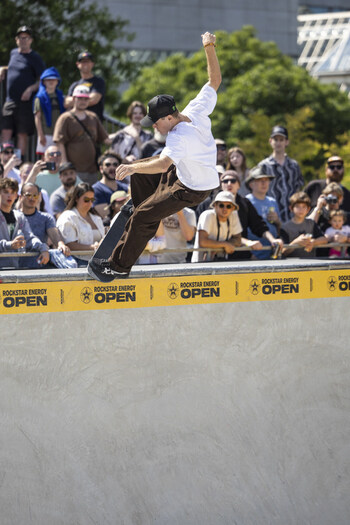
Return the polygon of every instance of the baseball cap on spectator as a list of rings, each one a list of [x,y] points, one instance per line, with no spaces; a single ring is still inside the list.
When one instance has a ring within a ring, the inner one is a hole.
[[[5,142],[1,144],[0,148],[0,152],[2,152],[6,149],[9,148],[14,149],[14,144],[10,142]]]
[[[343,159],[339,156],[332,156],[327,159],[327,163],[328,165],[334,162],[340,162],[338,163],[344,164],[344,163]]]
[[[72,95],[73,97],[84,98],[89,98],[90,91],[88,87],[83,85],[79,85],[75,87]]]
[[[76,170],[75,166],[70,162],[66,162],[62,164],[61,164],[58,171],[60,175],[63,171],[70,169],[77,171]]]
[[[225,170],[223,174],[221,175],[220,180],[222,182],[226,180],[227,179],[233,179],[231,178],[237,179],[240,183],[241,181],[241,180],[238,174],[235,170]]]
[[[271,133],[270,138],[272,138],[278,135],[284,136],[287,140],[288,138],[288,132],[286,128],[282,126],[274,126]]]
[[[225,141],[221,139],[215,139],[216,146],[220,146],[225,148],[227,147]]]
[[[145,127],[149,127],[153,125],[156,121],[163,117],[173,114],[177,110],[174,99],[171,95],[163,94],[153,97],[149,102],[147,108],[147,114],[141,121],[141,126]]]
[[[128,198],[128,196],[126,192],[122,190],[118,190],[113,193],[110,198],[110,203],[105,208],[105,210],[109,210],[113,203],[116,202],[125,202]]]
[[[30,27],[25,25],[23,25],[18,28],[16,32],[16,36],[17,36],[21,33],[28,33],[31,37],[32,35],[32,31]]]
[[[93,57],[92,53],[91,53],[87,51],[83,51],[78,54],[77,61],[81,61],[85,58],[91,59],[89,60],[93,61]]]
[[[253,180],[257,180],[263,178],[275,179],[275,175],[266,173],[265,170],[261,166],[257,166],[250,170],[249,174],[246,180],[246,184],[248,184]]]
[[[216,169],[219,175],[220,176],[224,174],[225,170],[225,168],[221,165],[216,165]]]
[[[216,196],[212,204],[216,203],[217,202],[229,202],[233,204],[234,208],[232,209],[237,210],[239,209],[239,206],[236,204],[235,199],[233,195],[230,191],[220,191]]]
[[[110,198],[110,204],[111,204],[116,201],[116,202],[120,202],[126,200],[127,198],[127,194],[126,192],[122,190],[118,190],[113,193]]]

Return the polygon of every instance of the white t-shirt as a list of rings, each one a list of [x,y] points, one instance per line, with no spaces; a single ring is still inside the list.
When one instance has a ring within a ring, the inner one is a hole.
[[[209,238],[213,240],[224,241],[228,240],[229,238],[242,232],[242,228],[237,211],[233,211],[225,222],[218,222],[216,213],[214,209],[210,209],[205,211],[199,216],[196,235],[195,239],[194,248],[199,248],[199,230],[205,230],[208,234]],[[198,262],[203,261],[205,255],[207,260],[211,260],[211,252],[209,249],[208,252],[198,252],[194,251],[192,257],[191,262]]]
[[[188,243],[182,233],[179,220],[176,213],[162,220],[164,229],[165,247],[171,249],[186,249]],[[158,263],[182,263],[186,262],[186,252],[181,252],[177,253],[165,253],[158,256]],[[191,208],[184,208],[183,211],[185,219],[189,225],[195,228],[196,226],[196,214]]]
[[[211,190],[218,186],[218,174],[216,168],[216,145],[211,130],[211,121],[209,117],[215,107],[217,99],[217,93],[209,84],[205,84],[195,99],[191,101],[181,113],[189,118],[192,122],[181,122],[174,127],[167,135],[165,148],[163,150],[160,157],[168,156],[176,166],[178,179],[188,188],[199,191]]]
[[[350,235],[350,226],[348,225],[343,225],[341,229],[339,230],[337,230],[332,227],[327,228],[325,232],[325,235],[329,241],[330,243],[332,238],[333,239],[336,234],[338,234],[345,235],[349,237]]]

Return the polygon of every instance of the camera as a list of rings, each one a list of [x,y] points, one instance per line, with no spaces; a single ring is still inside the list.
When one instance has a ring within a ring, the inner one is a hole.
[[[337,204],[338,202],[338,198],[336,196],[332,195],[328,195],[325,198],[325,202],[326,200],[327,204]]]
[[[56,169],[56,163],[54,162],[46,162],[46,169],[53,171],[57,170]]]

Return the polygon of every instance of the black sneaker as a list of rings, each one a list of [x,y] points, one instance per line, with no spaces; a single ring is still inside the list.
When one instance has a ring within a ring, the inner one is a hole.
[[[92,258],[88,264],[87,270],[90,275],[91,276],[98,281],[107,283],[117,278],[124,278],[128,277],[128,272],[119,272],[111,268],[111,263],[106,259]]]

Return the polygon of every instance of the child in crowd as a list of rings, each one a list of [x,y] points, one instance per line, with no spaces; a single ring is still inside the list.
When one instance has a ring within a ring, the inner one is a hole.
[[[325,232],[325,236],[328,242],[350,243],[350,226],[345,224],[347,217],[347,213],[343,210],[334,210],[330,212],[330,227],[327,228]],[[333,258],[340,257],[343,255],[347,255],[347,250],[344,250],[345,254],[342,254],[342,250],[334,247],[330,249],[329,257]]]
[[[43,72],[40,78],[40,87],[34,99],[34,119],[38,137],[36,153],[42,155],[49,146],[53,144],[53,131],[57,120],[61,113],[65,112],[64,105],[64,97],[62,91],[58,87],[61,82],[61,78],[58,72],[54,67],[50,67]]]
[[[267,195],[271,180],[275,178],[275,176],[271,174],[266,174],[264,169],[260,165],[251,170],[246,182],[251,191],[245,196],[253,205],[258,213],[265,221],[271,233],[275,238],[279,237],[279,233],[281,224],[280,219],[279,210],[277,202],[274,198]],[[256,235],[248,227],[248,239],[258,241],[264,246],[271,246],[271,243],[264,237],[259,237]],[[252,252],[254,258],[261,259],[270,259],[273,250],[260,250]]]
[[[49,259],[48,246],[40,241],[32,232],[27,219],[21,211],[12,209],[18,196],[18,182],[9,178],[4,178],[0,180],[0,252],[29,251],[38,251],[40,254],[37,260],[40,265],[44,265],[48,263]],[[0,268],[7,267],[19,268],[19,257],[7,258],[0,258]]]
[[[281,236],[285,244],[296,245],[302,246],[295,249],[284,247],[283,254],[294,257],[308,258],[314,257],[314,247],[327,243],[327,239],[314,221],[307,216],[311,208],[311,201],[308,195],[304,192],[297,192],[290,197],[290,210],[293,215],[292,219],[283,224],[281,228]]]

